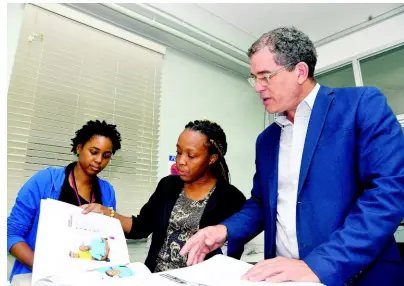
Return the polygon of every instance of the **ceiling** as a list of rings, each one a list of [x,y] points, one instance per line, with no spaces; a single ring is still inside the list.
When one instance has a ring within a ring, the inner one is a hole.
[[[149,5],[162,10],[204,30],[209,33],[216,35],[228,42],[244,50],[248,49],[250,44],[264,33],[272,29],[282,26],[288,26],[293,25],[309,35],[311,39],[315,42],[319,41],[334,34],[362,23],[368,21],[369,17],[375,18],[396,8],[403,5],[403,3],[387,3],[383,4],[371,3],[352,3],[338,4],[324,3],[320,4],[316,3],[252,3],[248,4],[244,3],[214,3],[184,4],[150,4]],[[221,34],[219,28],[202,22],[194,14],[203,12],[197,10],[203,10],[226,22],[234,27],[238,30],[237,37],[227,34]],[[186,9],[187,14],[182,13],[184,6],[190,6]],[[190,13],[193,9],[195,13]]]
[[[236,61],[229,59],[178,36],[169,33],[147,23],[132,18],[103,4],[76,3],[66,5],[136,33],[151,40],[203,59],[244,76],[249,74],[248,64],[249,60],[246,53],[251,44],[264,33],[279,26],[294,26],[308,34],[317,46],[327,41],[331,37],[350,29],[372,23],[388,15],[403,12],[404,5],[399,3],[373,4],[280,4],[276,3],[254,4],[228,4],[202,3],[198,4],[188,3],[153,3],[148,4],[134,3],[121,3],[117,5],[152,21],[166,26],[214,48],[237,60]]]

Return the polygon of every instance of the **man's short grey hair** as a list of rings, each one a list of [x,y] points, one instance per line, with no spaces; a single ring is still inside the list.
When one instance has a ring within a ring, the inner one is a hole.
[[[285,66],[289,65],[287,70],[292,70],[297,63],[304,62],[308,65],[309,69],[308,76],[312,78],[314,76],[315,66],[317,62],[317,54],[313,43],[307,35],[293,27],[280,27],[264,34],[255,42],[251,46],[247,53],[250,58],[256,52],[265,48],[269,49],[269,51],[275,55],[274,58],[275,63],[279,65]]]

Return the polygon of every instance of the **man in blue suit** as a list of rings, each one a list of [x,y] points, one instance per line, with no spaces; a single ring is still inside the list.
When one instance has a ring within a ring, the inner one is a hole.
[[[256,169],[251,196],[241,211],[219,225],[205,228],[196,233],[182,249],[181,254],[188,254],[188,265],[200,263],[207,253],[221,246],[228,239],[244,244],[265,229],[265,260],[256,264],[243,278],[255,281],[266,280],[272,282],[295,281],[319,282],[328,285],[404,285],[404,266],[393,235],[404,215],[404,138],[400,125],[381,92],[373,87],[330,88],[317,84],[313,76],[317,59],[316,51],[312,42],[306,35],[294,28],[283,27],[268,32],[253,44],[249,51],[251,76],[249,80],[261,98],[268,112],[276,115],[275,121],[258,136],[256,144]]]

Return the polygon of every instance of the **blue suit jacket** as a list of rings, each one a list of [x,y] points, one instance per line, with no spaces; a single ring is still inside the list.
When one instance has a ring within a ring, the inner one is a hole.
[[[383,94],[375,87],[343,88],[333,89],[321,86],[314,104],[308,127],[302,159],[298,189],[296,220],[296,228],[300,259],[304,260],[325,285],[340,285],[347,283],[362,285],[404,285],[404,266],[393,235],[404,215],[404,136],[398,121],[388,105]],[[279,142],[281,130],[278,125],[272,124],[258,136],[256,144],[256,168],[251,196],[240,212],[222,223],[228,228],[229,241],[233,240],[246,242],[265,229],[265,259],[276,257],[275,235],[276,230],[278,167]]]

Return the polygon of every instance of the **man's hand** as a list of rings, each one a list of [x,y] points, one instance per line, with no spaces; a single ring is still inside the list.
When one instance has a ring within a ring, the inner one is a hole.
[[[207,227],[200,230],[189,239],[183,247],[179,253],[184,256],[188,253],[187,265],[190,266],[202,262],[207,254],[223,245],[226,240],[227,236],[227,228],[223,225],[216,225]]]
[[[277,258],[260,261],[245,274],[241,278],[245,280],[256,281],[266,281],[275,283],[278,282],[292,281],[301,282],[320,282],[319,278],[313,272],[304,261],[300,260],[281,257],[277,257]]]

